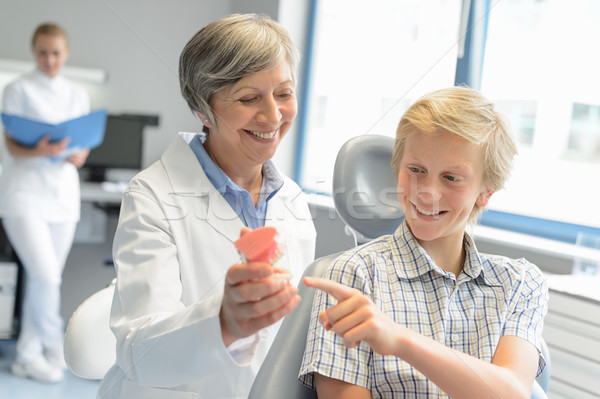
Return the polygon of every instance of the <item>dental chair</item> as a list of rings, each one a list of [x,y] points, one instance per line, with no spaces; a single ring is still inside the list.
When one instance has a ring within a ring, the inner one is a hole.
[[[360,244],[385,234],[392,234],[403,220],[404,216],[397,198],[396,180],[392,173],[391,163],[394,141],[391,137],[375,135],[365,135],[350,139],[341,147],[335,163],[333,179],[333,197],[336,211],[346,226],[346,232],[354,237],[355,244]],[[306,286],[300,281],[298,288],[302,300],[295,310],[283,320],[282,324],[250,391],[248,399],[317,399],[316,391],[306,387],[298,380],[312,308],[314,289]],[[550,369],[550,356],[544,341],[541,350],[548,365],[534,384],[532,399],[544,399],[548,388]],[[339,253],[319,258],[306,268],[303,276],[322,276]]]
[[[64,353],[66,364],[73,374],[82,378],[96,380],[102,379],[107,371],[116,362],[116,339],[109,327],[109,321],[115,282],[114,279],[109,285],[90,296],[74,311],[67,325],[64,341]]]

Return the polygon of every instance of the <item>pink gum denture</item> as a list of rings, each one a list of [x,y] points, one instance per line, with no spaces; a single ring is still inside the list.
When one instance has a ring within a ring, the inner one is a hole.
[[[258,262],[275,263],[281,254],[280,246],[277,240],[278,233],[274,227],[264,226],[265,227],[260,227],[242,235],[234,244],[240,253],[246,258],[248,262]]]

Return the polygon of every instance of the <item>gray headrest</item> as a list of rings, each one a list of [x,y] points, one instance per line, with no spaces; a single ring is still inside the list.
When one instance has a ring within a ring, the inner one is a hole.
[[[333,196],[336,209],[338,213],[347,226],[359,234],[359,241],[365,241],[394,232],[404,218],[397,196],[397,183],[391,165],[394,143],[394,138],[378,135],[364,135],[350,139],[341,147],[336,159],[333,178]]]

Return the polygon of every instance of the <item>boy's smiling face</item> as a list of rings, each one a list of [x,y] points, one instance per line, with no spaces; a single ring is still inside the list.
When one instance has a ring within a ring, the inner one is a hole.
[[[432,134],[417,132],[407,139],[399,169],[398,179],[399,199],[406,217],[409,228],[420,244],[426,249],[434,243],[446,240],[462,243],[463,235],[472,210],[476,204],[482,207],[486,205],[492,193],[483,186],[484,154],[482,148],[455,134],[443,131]]]

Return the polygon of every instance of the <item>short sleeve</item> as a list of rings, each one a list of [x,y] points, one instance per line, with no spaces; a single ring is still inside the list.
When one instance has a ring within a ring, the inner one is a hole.
[[[512,299],[514,304],[504,326],[502,335],[511,335],[520,337],[534,344],[540,353],[540,358],[538,366],[538,374],[542,372],[545,366],[545,361],[541,354],[541,341],[543,325],[543,320],[547,312],[548,296],[548,289],[547,282],[541,271],[534,265],[524,260],[520,260],[522,267],[523,265],[520,284]]]
[[[2,100],[2,112],[9,114],[21,114],[24,108],[22,104],[23,100],[23,96],[19,94],[18,85],[15,85],[14,82],[5,87],[3,91]]]

